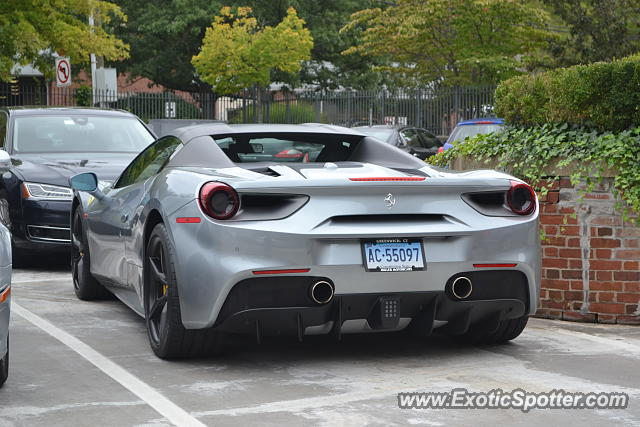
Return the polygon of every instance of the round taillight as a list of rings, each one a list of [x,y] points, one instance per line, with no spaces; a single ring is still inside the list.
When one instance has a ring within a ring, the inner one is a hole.
[[[239,198],[237,192],[230,186],[224,183],[218,182],[208,182],[201,187],[199,198],[199,203],[202,210],[209,216],[218,220],[224,220],[232,218],[238,212],[239,206]]]
[[[519,215],[528,215],[534,212],[536,207],[536,197],[535,192],[532,187],[526,184],[517,182],[512,182],[510,188],[507,193],[507,203],[510,209],[515,213]]]

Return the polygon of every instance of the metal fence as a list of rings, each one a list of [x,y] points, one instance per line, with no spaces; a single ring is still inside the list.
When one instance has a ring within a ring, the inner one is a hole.
[[[494,87],[461,87],[406,90],[346,91],[281,91],[259,92],[255,90],[248,90],[233,96],[217,96],[212,93],[203,93],[175,91],[123,92],[93,91],[89,88],[56,88],[41,84],[28,85],[24,84],[15,85],[3,84],[0,88],[0,105],[92,106],[123,109],[132,112],[146,121],[166,118],[173,119],[223,120],[232,123],[293,123],[318,122],[349,126],[385,124],[410,125],[425,128],[438,135],[447,135],[459,120],[493,115]]]

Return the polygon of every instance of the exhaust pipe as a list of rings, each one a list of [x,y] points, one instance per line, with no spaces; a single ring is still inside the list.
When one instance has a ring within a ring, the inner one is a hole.
[[[460,276],[455,279],[451,285],[451,291],[454,297],[460,300],[466,299],[471,295],[473,288],[472,283],[470,279],[464,276]]]
[[[325,281],[319,281],[314,283],[310,289],[310,296],[313,301],[318,304],[325,304],[329,302],[333,299],[334,293],[333,286],[329,282]]]

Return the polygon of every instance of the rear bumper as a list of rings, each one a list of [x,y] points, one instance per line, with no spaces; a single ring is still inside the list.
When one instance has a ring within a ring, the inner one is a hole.
[[[503,271],[465,272],[451,277],[443,291],[417,292],[340,294],[327,303],[319,305],[310,298],[310,290],[313,283],[322,280],[331,281],[323,277],[281,277],[248,279],[237,284],[226,299],[215,326],[220,331],[255,335],[259,341],[262,335],[294,335],[301,339],[304,335],[349,333],[379,331],[393,331],[411,327],[421,334],[428,335],[435,329],[451,334],[462,334],[474,325],[491,323],[496,326],[499,321],[521,317],[527,314],[529,309],[528,284],[525,275],[516,271]],[[454,280],[463,275],[471,279],[474,284],[471,294],[462,300],[452,296],[451,285]]]

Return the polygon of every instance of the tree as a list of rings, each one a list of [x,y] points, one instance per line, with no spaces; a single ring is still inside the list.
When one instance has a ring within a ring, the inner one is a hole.
[[[558,18],[560,18],[565,27],[566,36],[559,39],[550,45],[550,52],[556,60],[555,66],[563,66],[600,61],[608,61],[615,58],[621,58],[634,53],[640,51],[640,0],[542,0]]]
[[[384,9],[378,8],[366,9],[352,15],[351,20],[341,31],[346,32],[358,29],[362,31],[358,44],[348,49],[344,53],[386,58],[389,65],[377,67],[390,75],[403,81],[418,84],[437,82],[453,85],[462,84],[492,84],[522,71],[531,59],[539,60],[540,52],[555,35],[546,29],[550,18],[545,11],[522,0],[398,0],[395,5]]]
[[[120,59],[128,56],[128,46],[113,35],[108,33],[100,26],[89,26],[88,19],[91,14],[96,21],[108,24],[115,16],[124,21],[126,17],[119,7],[107,1],[97,0],[25,0],[21,1],[0,1],[0,80],[7,80],[11,78],[11,70],[15,63],[22,65],[32,63],[47,76],[53,76],[53,63],[52,58],[54,53],[70,57],[73,63],[85,64],[89,62],[89,54],[93,53],[112,60]]]
[[[114,25],[114,32],[132,47],[130,59],[115,64],[120,71],[127,71],[134,77],[142,76],[170,89],[190,91],[211,90],[208,86],[198,78],[191,63],[191,58],[198,53],[206,28],[211,22],[212,17],[221,9],[222,3],[218,1],[206,0],[114,0],[128,16],[128,22],[119,22]]]
[[[289,8],[282,22],[275,26],[260,27],[255,17],[251,16],[252,8],[242,7],[235,9],[224,7],[209,28],[207,28],[200,53],[193,57],[192,62],[201,79],[210,84],[217,94],[231,94],[255,85],[265,87],[271,83],[271,70],[278,70],[290,74],[299,72],[303,61],[310,59],[310,54],[313,44],[311,34],[293,8]]]

